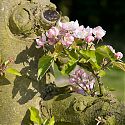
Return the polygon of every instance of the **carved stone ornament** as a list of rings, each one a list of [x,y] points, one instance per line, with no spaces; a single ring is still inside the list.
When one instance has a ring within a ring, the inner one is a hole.
[[[10,64],[9,67],[14,68],[18,70],[25,75],[20,77],[19,77],[6,73],[6,77],[2,76],[0,78],[0,125],[26,125],[25,120],[26,119],[22,120],[27,110],[30,106],[39,107],[39,103],[40,97],[41,87],[45,82],[44,77],[41,84],[37,82],[37,70],[38,60],[39,58],[42,54],[42,50],[39,50],[35,48],[35,44],[34,39],[44,31],[56,23],[60,17],[59,13],[56,10],[56,6],[53,4],[48,0],[0,0],[0,57],[2,60],[6,60],[9,58],[13,58],[14,62],[14,63]]]

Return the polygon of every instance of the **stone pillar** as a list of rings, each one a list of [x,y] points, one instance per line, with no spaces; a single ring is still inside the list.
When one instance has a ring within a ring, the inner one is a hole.
[[[38,107],[40,98],[40,84],[42,83],[38,83],[36,79],[38,58],[40,57],[42,53],[41,50],[36,49],[34,39],[43,31],[51,26],[55,24],[55,22],[59,19],[59,15],[57,11],[56,13],[56,8],[54,4],[50,3],[50,0],[0,0],[0,54],[1,58],[6,60],[10,57],[14,59],[14,63],[10,64],[9,67],[14,68],[18,70],[22,73],[25,74],[23,77],[19,77],[9,74],[5,74],[5,77],[1,76],[0,79],[0,125],[18,125],[22,124],[26,125],[26,123],[22,123],[22,120],[27,110],[30,106],[33,106]]]

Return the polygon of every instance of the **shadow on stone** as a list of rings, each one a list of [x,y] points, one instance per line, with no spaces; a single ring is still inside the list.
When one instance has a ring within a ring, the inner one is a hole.
[[[24,50],[18,54],[15,62],[17,64],[21,64],[21,63],[25,66],[20,70],[22,71],[20,71],[22,75],[21,77],[17,76],[16,77],[14,81],[14,86],[12,92],[12,98],[13,98],[19,93],[20,97],[21,96],[19,100],[18,99],[19,104],[24,104],[26,103],[34,97],[37,93],[41,91],[40,89],[41,89],[39,82],[37,80],[38,59],[42,56],[43,52],[42,49],[38,49],[35,47],[35,43],[34,42],[28,50],[28,48],[27,46],[25,50]]]
[[[4,77],[6,76],[1,76],[0,79],[0,86],[5,85],[11,84],[9,80],[6,78]]]
[[[71,94],[67,93],[69,94],[63,94],[58,96],[55,101],[59,101],[67,98],[71,96]]]
[[[25,115],[21,123],[21,125],[34,125],[34,124],[30,119],[30,112],[31,111],[27,110]]]

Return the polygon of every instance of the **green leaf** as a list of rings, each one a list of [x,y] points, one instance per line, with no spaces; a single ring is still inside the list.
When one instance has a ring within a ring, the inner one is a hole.
[[[94,61],[90,59],[89,61],[92,66],[92,69],[97,70],[99,70],[101,68],[96,61]]]
[[[55,121],[54,117],[53,116],[50,120],[48,125],[54,125]]]
[[[106,57],[112,59],[114,58],[114,53],[110,50],[108,46],[104,45],[105,46],[101,46],[96,49],[96,53],[97,53],[103,56],[104,57]]]
[[[20,72],[15,69],[11,68],[9,68],[5,71],[7,72],[18,76],[22,76]]]
[[[78,55],[76,51],[74,50],[76,49],[71,49],[73,50],[65,50],[70,59],[74,60],[78,60]]]
[[[39,124],[37,125],[41,125],[43,122],[44,121],[40,118],[38,109],[37,109],[33,107],[31,107],[30,109],[29,107],[30,113],[30,120],[33,121],[33,122]]]
[[[98,75],[101,77],[105,76],[106,74],[107,73],[103,70],[100,70]]]
[[[46,119],[43,124],[44,125],[54,125],[55,121],[54,117],[50,118],[52,119]]]
[[[63,74],[67,74],[68,75],[76,66],[77,62],[75,62],[71,60],[69,62],[63,66],[61,73]]]
[[[96,59],[95,52],[94,50],[81,50],[79,51],[82,56],[87,59],[91,59],[90,58],[94,60]]]
[[[88,61],[84,58],[82,58],[78,61],[81,63],[87,63]]]
[[[49,119],[46,119],[43,123],[42,125],[48,125],[49,123]]]
[[[5,65],[5,66],[9,64],[10,61],[8,60],[2,63],[6,64]]]
[[[97,62],[95,52],[94,50],[80,50],[80,53],[85,59],[90,60],[94,62]]]
[[[44,56],[43,56],[39,59],[38,66],[38,78],[42,77],[40,78],[42,78],[50,67],[54,59],[54,58],[48,55]]]
[[[100,67],[97,63],[96,55],[95,54],[95,50],[80,50],[80,54],[83,56],[79,62],[82,63],[86,63],[90,62],[90,64],[91,64],[93,69],[96,70],[96,69],[100,69]]]
[[[124,71],[125,71],[125,63],[121,62],[112,62],[113,66],[114,66]]]

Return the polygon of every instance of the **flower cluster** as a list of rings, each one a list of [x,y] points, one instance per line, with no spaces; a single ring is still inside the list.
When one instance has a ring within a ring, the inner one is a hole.
[[[109,45],[107,45],[112,52],[113,54],[114,52],[114,57],[118,60],[122,59],[123,58],[123,54],[120,52],[115,52],[115,48],[114,50],[113,47]]]
[[[82,24],[81,27],[76,19],[76,21],[66,22],[67,23],[58,22],[57,26],[54,27],[54,26],[49,29],[49,30],[42,34],[41,38],[36,39],[36,41],[38,48],[42,47],[45,45],[43,44],[48,44],[53,45],[58,42],[60,41],[64,46],[68,47],[72,45],[75,40],[75,39],[79,39],[86,42],[86,43],[90,43],[96,40],[101,40],[104,35],[105,35],[106,31],[101,28],[103,27],[99,26],[98,26],[94,28],[93,29],[88,26],[86,29]]]
[[[94,77],[90,74],[87,73],[83,70],[80,69],[76,70],[74,74],[70,77],[69,81],[72,85],[77,86],[78,90],[77,88],[76,91],[77,93],[86,94],[90,94],[92,91],[94,87],[96,81]]]

